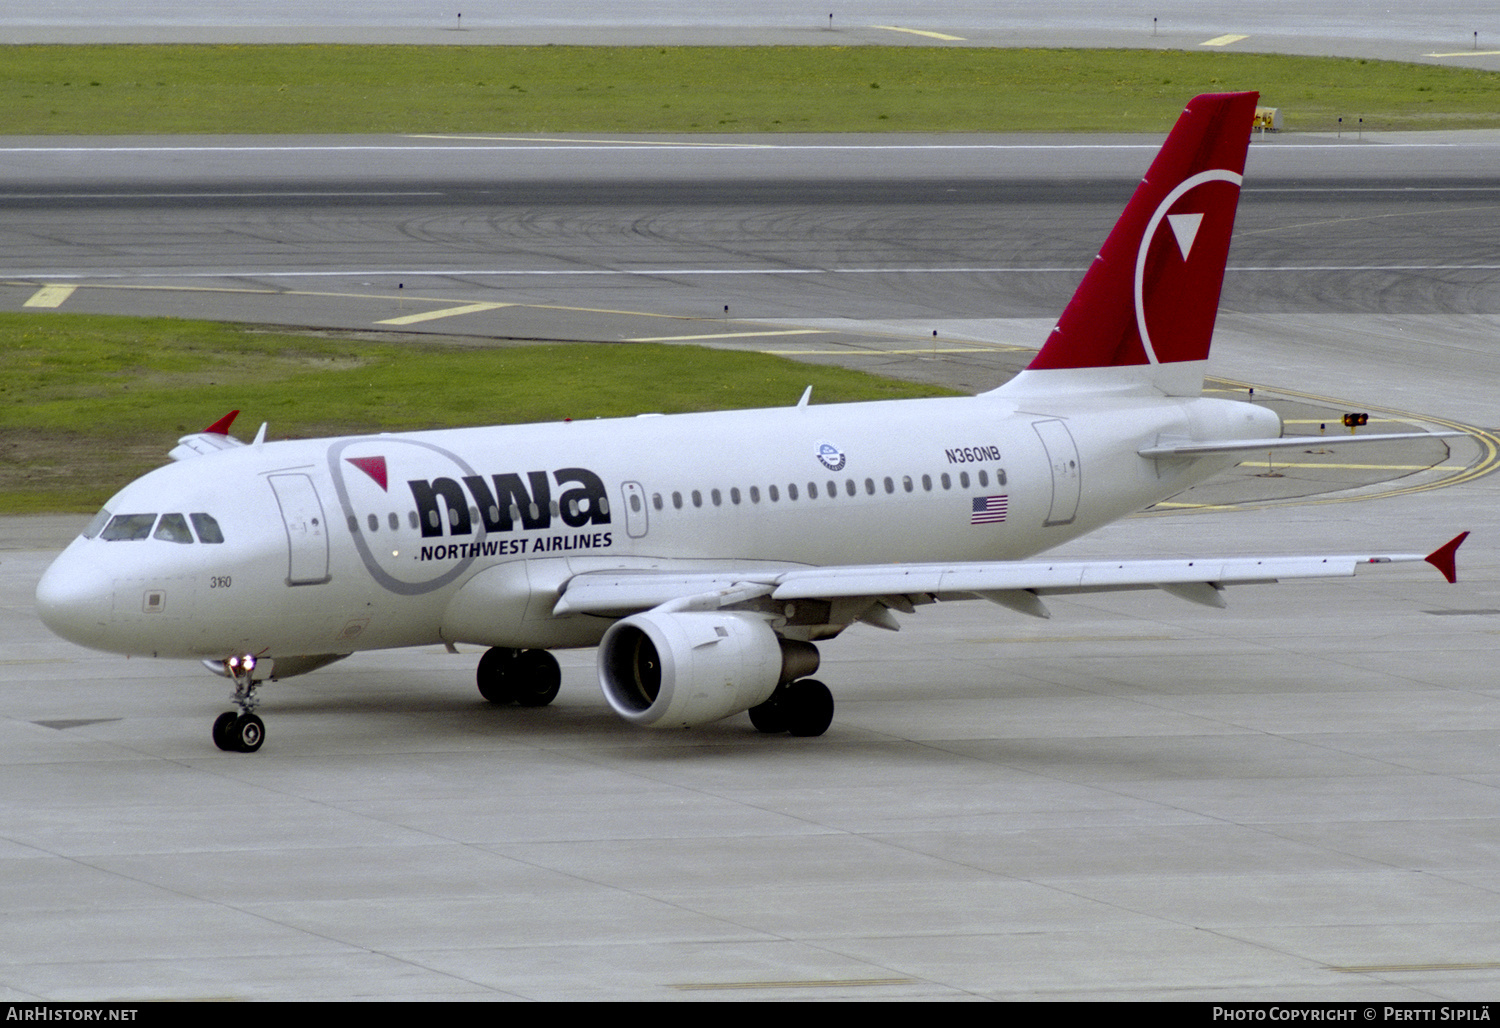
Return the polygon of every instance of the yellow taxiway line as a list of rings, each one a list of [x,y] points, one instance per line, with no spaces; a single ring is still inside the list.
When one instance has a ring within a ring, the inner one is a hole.
[[[32,308],[45,308],[54,309],[60,307],[75,291],[78,287],[74,285],[47,285],[42,287],[23,303],[23,307]]]
[[[873,29],[911,34],[946,41],[966,41],[966,37],[961,37],[935,32],[894,26],[880,25],[873,25]]]
[[[428,321],[514,306],[514,304],[490,302],[475,303],[381,320],[374,323],[385,325],[407,325]]]

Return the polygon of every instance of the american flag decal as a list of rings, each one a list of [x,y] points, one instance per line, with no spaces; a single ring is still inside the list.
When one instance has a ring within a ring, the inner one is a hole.
[[[1005,522],[1008,510],[1008,495],[996,495],[995,496],[977,497],[972,500],[971,525],[989,524]]]

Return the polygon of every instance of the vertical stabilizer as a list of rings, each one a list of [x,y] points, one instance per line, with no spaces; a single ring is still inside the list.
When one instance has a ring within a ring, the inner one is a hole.
[[[1258,93],[1206,94],[1189,102],[1039,354],[1023,373],[995,393],[1015,396],[1086,391],[1132,391],[1177,396],[1198,396],[1212,336]]]

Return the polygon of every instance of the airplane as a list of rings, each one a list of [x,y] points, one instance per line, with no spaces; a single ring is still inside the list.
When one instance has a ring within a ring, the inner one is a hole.
[[[598,681],[613,712],[639,727],[691,727],[747,712],[757,730],[818,737],[833,721],[832,692],[816,678],[820,645],[858,623],[894,631],[898,615],[939,602],[981,598],[1022,614],[1047,618],[1046,596],[1150,588],[1218,608],[1227,585],[1353,574],[1360,565],[1428,560],[1452,583],[1461,534],[1431,554],[1374,554],[1157,560],[1051,561],[1035,555],[1178,493],[1254,452],[1371,439],[1434,438],[1422,432],[1336,438],[1285,437],[1277,414],[1252,402],[1202,397],[1202,386],[1258,94],[1200,95],[1188,104],[1036,358],[1013,380],[980,396],[814,405],[808,399],[779,408],[269,442],[265,424],[248,444],[229,434],[236,411],[177,443],[169,463],[121,489],[45,572],[36,589],[37,611],[51,631],[82,646],[129,655],[197,659],[234,683],[233,708],[215,720],[211,739],[225,752],[257,752],[266,737],[257,688],[368,650],[440,644],[486,646],[476,672],[480,694],[492,703],[543,707],[559,693],[561,671],[550,649],[597,646]]]

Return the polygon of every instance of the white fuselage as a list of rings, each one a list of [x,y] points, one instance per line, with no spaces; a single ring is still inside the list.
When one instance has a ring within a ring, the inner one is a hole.
[[[111,515],[209,512],[222,529],[223,543],[197,539],[80,537],[55,563],[38,587],[39,610],[50,628],[84,646],[137,655],[220,658],[232,653],[308,655],[443,642],[522,647],[593,646],[611,622],[603,617],[552,617],[559,589],[573,573],[606,568],[863,564],[1014,559],[1029,556],[1160,500],[1234,463],[1236,456],[1151,460],[1135,451],[1163,439],[1259,439],[1280,434],[1276,415],[1250,404],[1221,400],[1091,396],[1075,405],[1066,397],[1037,399],[991,396],[861,403],[259,443],[180,461],[143,476],[108,501]]]

